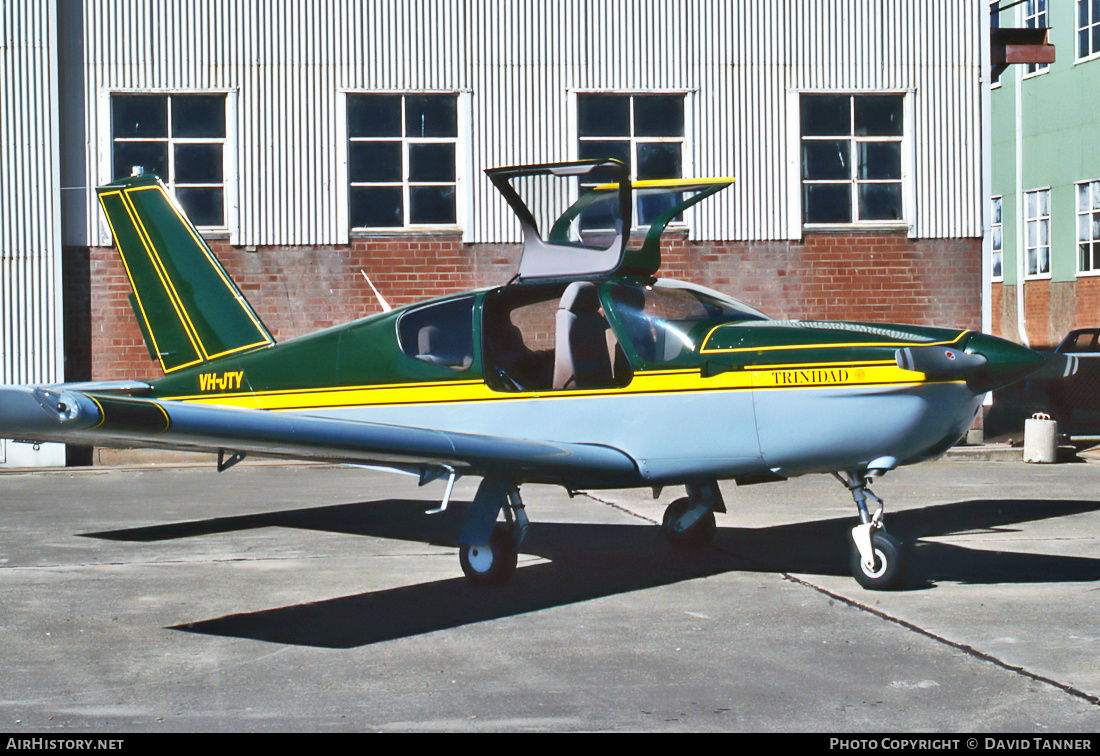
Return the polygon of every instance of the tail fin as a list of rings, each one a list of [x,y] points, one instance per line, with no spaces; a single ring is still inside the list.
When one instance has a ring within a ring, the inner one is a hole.
[[[231,354],[274,344],[274,339],[194,227],[155,175],[148,174],[119,180],[96,189],[133,289],[132,303],[151,353],[159,360],[165,373]]]

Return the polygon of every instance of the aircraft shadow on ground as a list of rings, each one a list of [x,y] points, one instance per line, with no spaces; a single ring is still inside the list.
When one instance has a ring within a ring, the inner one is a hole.
[[[853,523],[851,517],[759,528],[719,527],[713,546],[695,553],[677,552],[665,543],[658,526],[590,524],[535,523],[520,552],[551,560],[522,566],[508,585],[490,588],[473,587],[461,577],[316,602],[228,616],[176,626],[182,631],[317,647],[350,648],[728,572],[824,575],[848,575],[848,533]],[[939,581],[981,584],[1100,581],[1100,559],[969,548],[919,539],[963,534],[1017,532],[1023,523],[1100,510],[1100,501],[972,500],[892,513],[887,520],[891,532],[909,546],[907,577],[909,589],[927,589]],[[424,516],[430,501],[390,500],[230,517],[86,534],[90,537],[120,541],[152,542],[271,527],[288,527],[453,546],[468,504],[454,503],[444,515]]]

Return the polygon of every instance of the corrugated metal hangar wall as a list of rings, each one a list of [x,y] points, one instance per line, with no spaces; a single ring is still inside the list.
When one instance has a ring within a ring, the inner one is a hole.
[[[61,242],[57,65],[57,19],[55,3],[48,0],[0,3],[0,209],[0,383],[44,383],[63,379],[60,274]],[[0,464],[64,464],[64,448],[53,444],[40,448],[0,440]]]
[[[347,91],[469,93],[469,186],[466,242],[515,241],[517,228],[479,171],[491,166],[569,159],[577,144],[569,98],[582,91],[673,92],[686,94],[689,139],[686,174],[737,176],[739,184],[700,216],[695,238],[751,240],[800,239],[801,228],[790,182],[798,180],[797,106],[793,112],[787,99],[802,91],[909,92],[916,140],[907,166],[915,175],[912,235],[921,238],[980,237],[980,57],[988,7],[978,0],[771,0],[753,3],[683,0],[678,2],[558,0],[300,0],[280,3],[261,0],[86,0],[83,13],[88,185],[109,181],[109,107],[93,100],[121,91],[223,91],[231,95],[238,219],[233,244],[335,244],[348,239],[340,181],[342,129],[338,99]],[[101,218],[90,215],[88,237],[67,239],[71,243],[103,243]]]

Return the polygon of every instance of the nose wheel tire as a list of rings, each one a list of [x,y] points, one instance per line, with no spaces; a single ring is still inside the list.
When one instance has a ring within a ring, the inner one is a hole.
[[[518,550],[516,542],[510,530],[503,525],[496,525],[492,532],[487,545],[481,546],[461,546],[459,554],[461,567],[467,579],[475,585],[502,585],[510,579],[516,568],[518,560]]]
[[[691,501],[685,497],[672,502],[666,509],[663,517],[662,528],[665,537],[672,546],[680,550],[689,551],[697,551],[709,545],[713,541],[716,530],[716,522],[713,511],[708,511],[701,516],[685,530],[680,530],[675,527],[676,523],[691,507]]]
[[[902,580],[903,556],[900,542],[884,530],[876,530],[871,537],[872,550],[874,557],[874,565],[868,565],[864,562],[858,550],[853,546],[851,550],[850,565],[853,576],[862,587],[869,590],[892,590],[900,587]]]

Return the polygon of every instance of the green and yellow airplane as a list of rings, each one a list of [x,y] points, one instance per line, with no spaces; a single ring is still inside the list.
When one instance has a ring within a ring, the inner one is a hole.
[[[733,179],[630,181],[622,163],[593,160],[487,170],[523,227],[523,251],[517,275],[504,286],[447,296],[277,343],[162,183],[153,175],[136,175],[97,189],[133,289],[131,301],[149,349],[165,374],[156,380],[0,387],[0,437],[39,442],[160,447],[218,452],[219,471],[252,454],[381,467],[419,474],[421,483],[446,478],[445,509],[458,475],[483,478],[457,540],[463,572],[473,583],[502,583],[512,575],[528,523],[518,490],[525,483],[555,484],[569,489],[685,486],[687,495],[667,507],[662,527],[672,545],[689,550],[707,546],[716,530],[714,513],[726,510],[718,482],[758,483],[811,473],[833,473],[851,492],[861,519],[852,532],[851,566],[857,581],[873,590],[899,585],[904,550],[883,526],[882,501],[869,490],[867,481],[897,467],[941,455],[969,429],[987,391],[1016,381],[1043,366],[1045,357],[1009,341],[966,330],[840,322],[777,321],[719,292],[659,278],[661,233],[691,206],[730,185]]]

